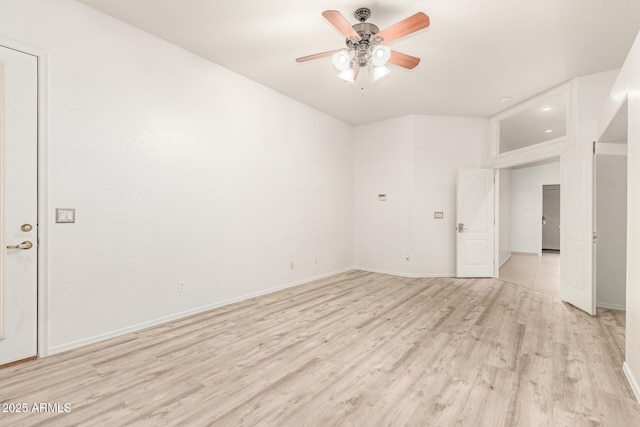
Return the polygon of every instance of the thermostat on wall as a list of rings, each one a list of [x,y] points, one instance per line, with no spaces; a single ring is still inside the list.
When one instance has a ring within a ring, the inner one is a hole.
[[[75,223],[75,209],[71,208],[56,208],[56,223]]]
[[[386,201],[387,197],[386,199],[386,194],[378,194],[378,200],[381,201]]]

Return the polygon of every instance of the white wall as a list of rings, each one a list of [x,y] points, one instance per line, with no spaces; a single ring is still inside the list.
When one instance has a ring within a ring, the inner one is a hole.
[[[598,139],[598,118],[599,112],[611,89],[619,73],[620,69],[615,69],[584,76],[574,79],[574,101],[576,120],[576,144],[591,144]]]
[[[536,164],[529,166],[512,168],[511,179],[511,251],[516,252],[541,254],[541,248],[542,189],[542,185],[560,184],[560,166],[559,162]]]
[[[626,297],[626,334],[625,371],[638,399],[640,400],[640,264],[638,260],[640,256],[640,34],[635,41],[605,104],[602,109],[598,123],[598,134],[601,135],[609,124],[626,98],[628,102],[628,131],[627,222],[627,269],[626,282],[627,286]]]
[[[596,300],[598,306],[625,310],[626,285],[627,203],[627,156],[603,155],[596,155],[596,228],[598,237],[596,255]]]
[[[499,265],[504,264],[512,255],[511,242],[511,168],[507,168],[499,170],[499,212],[498,216],[499,220],[499,234],[498,251]]]
[[[356,127],[355,200],[355,263],[358,268],[410,276],[453,276],[455,272],[455,184],[458,168],[481,168],[486,162],[486,146],[488,139],[488,119],[433,116],[409,116]],[[387,202],[379,202],[376,197],[380,192],[387,195]],[[433,219],[436,211],[444,211],[444,219]]]
[[[353,263],[353,127],[339,121],[141,31],[76,2],[65,0],[4,0],[0,2],[0,36],[35,46],[49,53],[48,171],[49,235],[44,237],[50,254],[48,276],[49,345],[52,353],[228,301],[349,268]],[[57,207],[77,208],[76,225],[54,225],[52,211]],[[177,280],[187,281],[187,292],[177,294]],[[289,270],[289,261],[295,261],[295,270]]]
[[[462,168],[477,168],[486,166],[489,129],[489,119],[462,117],[427,116],[415,115],[413,168],[414,172],[414,198],[412,240],[413,253],[411,262],[413,274],[417,276],[454,276],[456,269],[456,191],[457,171]],[[434,219],[434,211],[444,211],[444,220]]]
[[[357,127],[355,139],[354,189],[354,222],[355,226],[354,241],[355,265],[360,268],[401,274],[410,272],[410,262],[406,260],[406,254],[411,254],[411,238],[413,195],[413,116],[408,116]],[[386,194],[386,201],[378,201],[378,194]]]

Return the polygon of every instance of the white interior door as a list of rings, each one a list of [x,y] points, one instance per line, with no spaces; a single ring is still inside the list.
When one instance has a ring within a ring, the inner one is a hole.
[[[561,276],[560,293],[563,300],[591,314],[595,314],[595,305],[593,273],[593,150],[592,144],[583,144],[565,152],[561,156],[561,238],[560,245],[561,267]]]
[[[0,366],[37,355],[37,57],[0,46],[0,215],[1,219],[0,238],[0,268]]]
[[[462,169],[458,171],[457,188],[457,226],[456,230],[457,254],[456,273],[457,277],[494,277],[494,271],[494,182],[494,171],[490,169]]]

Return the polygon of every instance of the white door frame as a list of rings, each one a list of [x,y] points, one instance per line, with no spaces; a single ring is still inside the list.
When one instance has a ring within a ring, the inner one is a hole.
[[[38,164],[37,168],[38,178],[38,247],[38,282],[37,286],[38,296],[38,320],[37,357],[43,357],[49,355],[48,330],[48,225],[49,221],[48,206],[48,188],[47,184],[48,166],[48,54],[43,50],[11,39],[0,37],[0,45],[18,51],[37,57],[37,98],[38,130],[37,134]]]
[[[499,169],[507,168],[527,163],[529,162],[518,161],[516,162],[507,162],[496,168]],[[499,244],[500,217],[496,216],[495,237],[496,242]],[[556,157],[556,153],[550,151],[535,160],[544,160],[548,158]],[[494,274],[495,278],[499,278],[499,261],[494,261]],[[596,292],[594,279],[595,275],[593,273],[592,282],[592,295],[595,308],[595,298]],[[569,144],[564,151],[567,152],[569,149],[577,147],[573,139],[570,146]],[[499,210],[499,190],[496,194],[496,210]],[[561,198],[563,191],[566,191],[566,186],[563,186],[561,181]],[[595,314],[595,310],[584,310],[591,314]],[[494,256],[497,257],[499,252],[499,248],[497,248]],[[594,268],[595,264],[592,257],[592,268]],[[561,260],[561,273],[563,268],[563,263]],[[563,212],[562,203],[561,204],[561,212]],[[566,301],[563,295],[562,299]],[[562,290],[562,284],[561,286],[561,292]]]
[[[504,169],[545,160],[559,156],[560,153],[554,150],[550,150],[533,160],[527,161],[520,160],[512,162],[506,162],[499,166],[494,166],[495,174],[495,205],[494,209],[495,213],[495,224],[494,228],[495,238],[494,263],[494,278],[499,278],[499,274],[500,264],[499,260],[500,224],[501,219],[499,215],[500,205],[499,189],[500,181],[500,171]],[[543,186],[548,184],[544,184],[540,188],[540,209],[542,209]],[[540,248],[538,252],[539,257],[542,252],[541,248],[542,236],[541,226],[540,229]],[[570,148],[569,144],[562,150]]]

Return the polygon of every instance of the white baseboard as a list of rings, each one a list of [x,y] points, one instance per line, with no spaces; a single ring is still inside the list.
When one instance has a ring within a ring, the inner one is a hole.
[[[507,261],[509,261],[512,256],[511,252],[508,257],[503,261],[500,263],[499,268],[503,266]]]
[[[354,266],[335,271],[274,287],[233,298],[208,304],[191,309],[137,324],[105,333],[60,345],[49,347],[48,351],[45,355],[49,356],[91,344],[99,342],[169,322],[204,312],[227,305],[271,293],[311,282],[354,270]]]
[[[440,277],[444,278],[455,277],[455,273],[411,273],[391,271],[385,270],[375,269],[364,267],[356,266],[352,269],[370,272],[391,275],[400,277],[413,278],[423,278]]]
[[[615,304],[611,303],[597,301],[596,304],[597,307],[600,307],[608,309],[618,310],[622,311],[626,311],[626,305]]]
[[[625,361],[623,364],[623,370],[630,385],[635,395],[637,401],[640,402],[640,386],[638,382],[636,380],[627,363]]]

